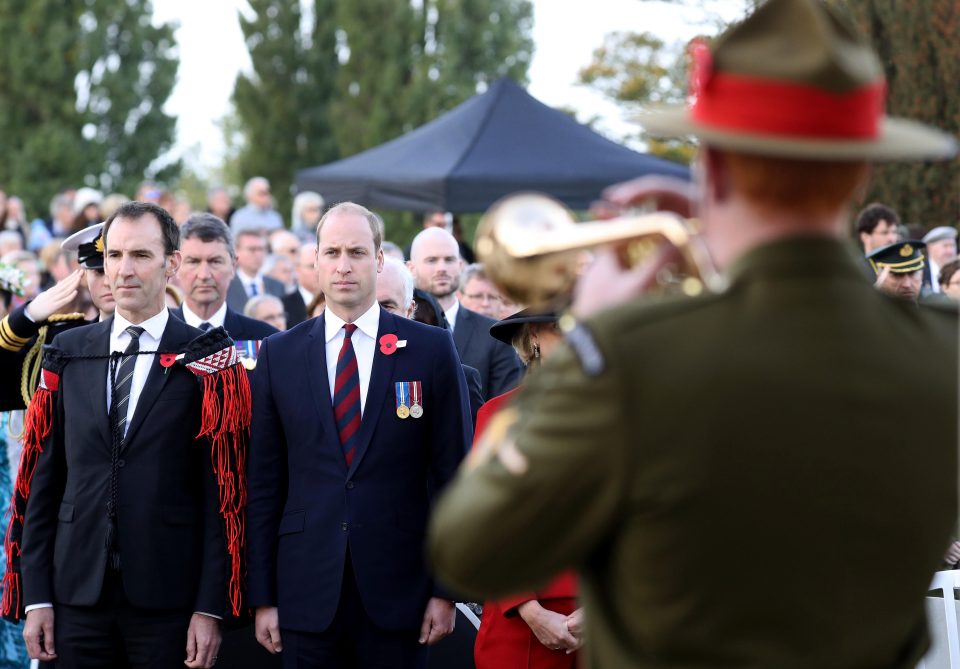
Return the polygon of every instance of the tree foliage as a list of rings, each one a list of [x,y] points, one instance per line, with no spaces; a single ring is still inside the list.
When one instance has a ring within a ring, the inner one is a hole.
[[[171,25],[153,26],[151,2],[130,3],[119,0],[56,1],[52,0],[0,0],[0,99],[0,150],[5,159],[0,165],[0,184],[24,198],[33,214],[44,214],[51,195],[66,186],[92,185],[105,190],[121,190],[131,193],[137,182],[148,176],[155,177],[150,168],[172,143],[175,121],[161,110],[172,89],[178,64]]]
[[[249,0],[250,16],[240,15],[240,22],[254,71],[238,75],[233,93],[236,127],[243,136],[243,144],[238,148],[237,171],[244,180],[258,175],[269,178],[279,211],[290,211],[292,177],[297,169],[335,159],[338,155],[330,125],[328,106],[335,93],[335,81],[338,64],[336,46],[335,0],[313,0],[312,11],[305,15],[300,0]]]

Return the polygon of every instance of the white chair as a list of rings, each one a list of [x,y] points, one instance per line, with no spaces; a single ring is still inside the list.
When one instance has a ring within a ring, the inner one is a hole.
[[[955,595],[955,588],[960,587],[960,570],[948,570],[935,573],[930,589],[942,591],[943,597],[928,597],[926,601],[931,627],[931,649],[918,665],[918,669],[960,669],[960,629],[958,629],[957,602]],[[942,647],[945,643],[946,653]]]

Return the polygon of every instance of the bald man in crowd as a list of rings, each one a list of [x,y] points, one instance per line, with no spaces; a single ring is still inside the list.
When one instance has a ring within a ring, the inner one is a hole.
[[[512,389],[518,384],[521,374],[521,362],[513,349],[489,336],[489,329],[496,321],[464,307],[458,300],[457,296],[463,264],[457,240],[443,228],[431,227],[422,231],[414,238],[408,263],[417,287],[433,295],[440,305],[453,332],[454,341],[462,363],[477,369],[481,376],[484,398],[488,400]]]

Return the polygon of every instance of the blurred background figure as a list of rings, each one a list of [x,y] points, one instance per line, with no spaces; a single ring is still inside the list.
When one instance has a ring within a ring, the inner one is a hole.
[[[22,237],[17,231],[11,230],[0,231],[0,259],[11,253],[24,251],[24,242]]]
[[[876,273],[875,286],[890,296],[916,301],[920,299],[925,262],[924,257],[925,245],[922,241],[908,240],[888,245],[872,252],[867,258]]]
[[[7,199],[6,208],[0,228],[15,231],[19,233],[26,249],[30,237],[31,227],[27,218],[23,202],[19,197],[12,196]]]
[[[939,280],[940,270],[947,264],[958,257],[957,241],[958,233],[957,229],[949,226],[938,226],[929,231],[922,239],[926,246],[926,253],[927,265],[924,272],[925,284],[930,293],[939,293],[941,289]]]
[[[390,241],[383,241],[381,244],[381,249],[386,257],[392,257],[402,262],[406,260],[403,250],[396,244]]]
[[[236,274],[231,282],[227,297],[227,301],[231,309],[242,313],[247,300],[258,295],[270,294],[280,297],[285,296],[284,284],[271,277],[264,276],[263,269],[267,254],[267,243],[264,234],[255,230],[249,229],[235,234],[235,254],[237,265]]]
[[[235,236],[244,231],[253,231],[263,233],[284,227],[282,219],[278,213],[273,209],[273,199],[271,193],[269,181],[262,177],[252,177],[246,184],[244,188],[245,206],[234,212],[230,226]]]
[[[263,276],[272,278],[280,282],[284,288],[284,296],[294,293],[297,287],[296,280],[296,267],[294,261],[285,255],[275,254],[269,254],[265,260],[263,267]]]
[[[941,294],[946,296],[955,300],[960,300],[960,260],[956,259],[947,263],[941,268],[938,278]]]
[[[277,254],[285,256],[296,262],[302,242],[295,234],[285,229],[272,231],[268,236],[268,249],[271,254]]]
[[[216,186],[211,188],[207,192],[207,207],[206,211],[216,216],[229,225],[235,210],[233,206],[229,192],[224,186]]]
[[[111,193],[105,197],[100,206],[100,214],[104,222],[111,217],[120,206],[130,201],[129,197],[120,193]]]
[[[288,321],[288,327],[292,327],[313,316],[309,307],[319,292],[318,278],[315,263],[317,247],[315,243],[311,242],[303,244],[299,250],[295,266],[297,286],[296,291],[283,297]]]
[[[183,293],[180,289],[172,284],[168,283],[165,287],[165,305],[170,309],[179,309],[182,305],[184,300]]]
[[[25,277],[22,285],[23,295],[14,298],[14,307],[19,306],[37,296],[42,288],[42,269],[37,255],[28,251],[21,250],[8,253],[0,257],[0,261],[21,271]]]
[[[65,191],[55,195],[49,202],[49,219],[37,218],[31,224],[31,232],[28,246],[30,250],[37,251],[48,243],[55,237],[63,239],[71,234],[73,221],[72,202],[72,192]]]
[[[304,191],[296,195],[293,200],[291,218],[291,231],[304,241],[315,239],[316,235],[316,227],[322,214],[325,202],[320,194],[310,191]]]
[[[318,292],[307,306],[306,308],[307,318],[313,318],[322,314],[325,309],[325,297],[322,292]]]
[[[878,249],[892,244],[898,240],[898,227],[900,223],[900,217],[892,208],[880,203],[872,203],[862,210],[857,216],[856,225],[857,234],[865,255],[868,256]]]
[[[156,183],[145,179],[138,187],[133,199],[137,201],[150,202],[163,206],[161,202],[164,192],[162,188]]]
[[[462,272],[458,294],[458,298],[464,307],[495,320],[501,320],[502,300],[501,292],[489,281],[482,264],[475,263],[467,266]]]
[[[244,315],[250,318],[261,321],[281,331],[288,329],[283,304],[280,299],[272,295],[260,295],[250,299],[245,306],[244,311]]]
[[[103,199],[102,193],[92,188],[83,187],[77,190],[72,202],[72,206],[74,218],[70,229],[70,233],[79,231],[91,225],[98,223],[102,221],[100,210],[100,205]]]

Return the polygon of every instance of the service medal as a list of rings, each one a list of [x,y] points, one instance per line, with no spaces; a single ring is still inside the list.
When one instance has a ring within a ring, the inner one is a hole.
[[[411,382],[411,397],[412,405],[410,408],[410,414],[414,419],[419,418],[423,415],[421,382],[417,381]]]
[[[407,404],[409,396],[409,382],[395,382],[396,402],[396,412],[398,417],[402,419],[408,418],[410,414],[410,410]]]
[[[399,418],[404,419],[408,418],[410,414],[410,410],[408,409],[406,405],[399,405],[396,412]]]

